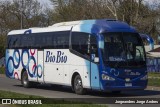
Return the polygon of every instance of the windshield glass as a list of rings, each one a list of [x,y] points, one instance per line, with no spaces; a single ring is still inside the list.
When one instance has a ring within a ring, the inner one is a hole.
[[[104,49],[102,49],[103,57],[105,63],[108,63],[115,66],[121,65],[126,66],[131,66],[144,65],[145,61],[145,55],[144,51],[143,44],[140,37],[137,33],[105,33],[104,35],[103,33],[104,39]],[[123,62],[124,63],[119,63],[119,62]]]

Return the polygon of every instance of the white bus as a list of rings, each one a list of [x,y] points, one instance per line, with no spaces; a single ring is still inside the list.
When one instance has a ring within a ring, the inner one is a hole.
[[[113,20],[101,19],[103,20],[87,20],[67,22],[58,23],[48,27],[42,28],[32,28],[20,30],[16,30],[9,32],[7,40],[6,59],[6,74],[9,78],[21,80],[22,85],[25,87],[29,87],[35,83],[42,83],[57,84],[62,85],[71,86],[75,93],[80,94],[85,93],[86,89],[90,89],[108,91],[119,92],[124,90],[145,89],[147,85],[146,58],[143,44],[142,40],[136,30],[131,27],[127,24],[121,21]]]

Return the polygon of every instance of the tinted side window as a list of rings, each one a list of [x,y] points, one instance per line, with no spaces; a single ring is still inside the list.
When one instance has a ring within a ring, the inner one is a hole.
[[[73,32],[72,35],[71,39],[71,43],[72,49],[83,55],[88,55],[89,57],[89,34],[87,33],[77,32]]]
[[[53,41],[54,47],[56,49],[69,49],[69,36],[70,32],[58,32],[53,34],[53,39],[52,37]]]
[[[53,47],[51,47],[52,45],[52,35],[49,33],[36,33],[34,36],[35,40],[34,44],[34,48],[38,49],[51,48]]]
[[[69,31],[64,31],[66,32],[54,32],[42,33],[36,34],[36,38],[35,36],[36,39],[35,44],[36,48],[44,48],[48,49],[46,48],[50,49],[48,48],[55,49],[69,49]]]
[[[9,50],[11,48],[12,42],[12,36],[9,35],[7,38],[7,46],[6,46]]]
[[[27,35],[23,35],[19,36],[21,37],[22,44],[18,47],[23,48],[29,48],[27,49],[32,48],[33,48],[35,40],[34,34],[25,34]]]
[[[7,48],[11,49],[12,48],[19,48],[19,47],[21,44],[21,39],[19,35],[9,35],[7,39]]]
[[[11,49],[12,48],[20,48],[35,49],[33,48],[38,49],[69,49],[69,37],[70,31],[65,31],[63,32],[55,32],[39,33],[26,34],[18,35],[9,35],[7,41],[7,47]]]

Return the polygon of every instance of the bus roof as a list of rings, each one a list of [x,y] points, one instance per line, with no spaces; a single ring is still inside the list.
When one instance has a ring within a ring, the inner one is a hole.
[[[11,35],[22,34],[26,33],[26,31],[32,31],[29,33],[40,33],[47,32],[64,31],[68,31],[72,29],[72,31],[81,32],[92,33],[96,33],[113,32],[136,32],[136,30],[132,27],[127,24],[127,23],[120,21],[112,19],[100,19],[96,20],[85,20],[75,21],[65,22],[57,23],[51,26],[42,28],[33,28],[18,30],[14,30],[8,33],[10,34],[7,35]]]

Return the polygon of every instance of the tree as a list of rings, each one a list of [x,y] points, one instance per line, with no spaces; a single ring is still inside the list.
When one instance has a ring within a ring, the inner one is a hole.
[[[21,27],[21,13],[23,17],[23,28],[35,27],[44,26],[48,26],[47,21],[46,15],[42,7],[38,1],[39,0],[23,0],[23,8],[22,5],[21,0],[13,0],[13,2],[9,1],[1,1],[0,8],[0,16],[1,24],[0,22],[1,28],[7,29],[6,33],[7,32],[14,29],[20,29]],[[6,26],[5,28],[3,27]],[[3,31],[2,29],[1,31]]]
[[[157,12],[154,10],[158,8],[155,8],[153,9],[148,5],[144,3],[144,0],[50,0],[52,3],[54,7],[54,11],[52,13],[52,18],[54,21],[55,22],[70,21],[79,20],[90,19],[94,19],[111,18],[124,21],[128,23],[129,25],[133,26],[138,29],[141,33],[145,33],[150,34],[155,40],[156,38],[157,33],[156,26],[156,22],[155,22],[157,15],[156,16]]]
[[[2,55],[5,51],[6,36],[8,32],[12,30],[19,29],[21,28],[21,14],[23,17],[23,28],[37,27],[41,27],[48,26],[48,13],[43,12],[48,10],[46,8],[44,11],[44,9],[37,0],[23,0],[23,3],[22,2],[21,0],[16,0],[10,1],[6,0],[8,1],[0,1],[0,55],[2,52]],[[23,4],[23,8],[22,5]]]
[[[108,10],[106,8],[104,4],[103,6],[103,1],[101,0],[51,0],[52,3],[54,7],[54,10],[52,14],[53,14],[52,17],[53,15],[53,19],[55,22],[68,21],[78,20],[91,19],[96,19],[110,17],[112,16],[110,15]]]

